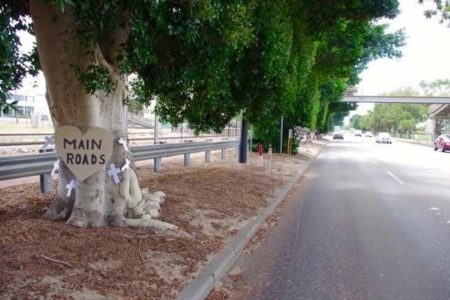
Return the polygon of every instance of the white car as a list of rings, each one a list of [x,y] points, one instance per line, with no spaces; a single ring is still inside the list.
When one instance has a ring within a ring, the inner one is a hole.
[[[392,139],[389,133],[385,132],[379,132],[376,138],[376,143],[383,143],[392,144]]]
[[[367,137],[372,138],[373,136],[372,132],[368,131],[366,132],[365,132],[364,136]]]

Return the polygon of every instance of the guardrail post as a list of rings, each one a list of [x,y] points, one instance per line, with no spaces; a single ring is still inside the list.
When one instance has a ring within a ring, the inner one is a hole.
[[[190,153],[185,153],[184,156],[184,166],[191,166],[191,162]]]
[[[154,161],[154,172],[161,172],[161,165],[162,159],[160,158],[155,158]]]
[[[222,148],[221,151],[221,158],[222,160],[226,160],[226,148]]]
[[[47,194],[52,192],[52,177],[50,173],[43,173],[45,174],[40,174],[40,187],[41,193]],[[49,152],[53,152],[53,149],[49,148],[48,147],[47,149],[45,145],[44,148],[39,149],[39,153]],[[48,143],[49,140],[46,139]]]
[[[52,177],[51,175],[47,173],[48,174],[41,174],[40,177],[40,187],[41,193],[45,193],[46,194],[51,193],[52,189]]]
[[[205,162],[210,162],[211,160],[211,150],[209,149],[205,151]]]

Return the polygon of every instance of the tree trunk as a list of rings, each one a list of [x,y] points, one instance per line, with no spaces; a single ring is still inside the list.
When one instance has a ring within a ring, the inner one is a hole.
[[[103,169],[85,180],[76,182],[76,191],[67,196],[66,184],[76,178],[63,162],[60,163],[57,199],[46,212],[45,217],[49,219],[64,219],[69,224],[81,227],[110,225],[114,226],[129,225],[144,226],[148,225],[172,229],[176,227],[149,219],[151,214],[155,215],[154,207],[146,200],[162,201],[147,193],[144,202],[135,172],[132,167],[128,170],[120,173],[120,184],[115,184],[112,178],[107,175],[106,167],[113,163],[118,167],[124,166],[126,157],[131,161],[130,153],[126,152],[124,146],[118,143],[119,138],[127,139],[123,100],[126,91],[124,77],[118,71],[108,54],[114,53],[116,49],[106,49],[97,45],[89,50],[77,36],[75,19],[71,8],[67,5],[64,13],[60,13],[55,7],[42,0],[31,0],[30,9],[35,31],[40,62],[47,82],[47,98],[55,130],[60,126],[67,125],[78,127],[83,133],[91,127],[100,127],[108,130],[114,137],[113,153]],[[74,68],[84,71],[91,64],[105,66],[108,70],[110,76],[116,84],[115,90],[110,94],[100,91],[88,95]],[[141,219],[141,221],[132,221],[128,219]],[[112,43],[111,47],[118,47]],[[117,36],[111,36],[112,40]],[[163,193],[157,194],[163,197]]]

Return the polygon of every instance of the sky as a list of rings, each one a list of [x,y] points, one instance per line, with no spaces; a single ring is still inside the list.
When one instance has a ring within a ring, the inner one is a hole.
[[[450,29],[444,24],[440,24],[438,18],[428,19],[422,14],[427,6],[416,4],[417,0],[400,0],[400,8],[401,12],[399,16],[393,20],[388,21],[390,31],[395,31],[403,28],[406,36],[406,46],[402,48],[403,57],[396,59],[381,59],[371,62],[366,70],[360,75],[361,81],[358,87],[358,94],[363,95],[377,95],[394,90],[402,86],[418,87],[420,80],[429,81],[450,78]]]

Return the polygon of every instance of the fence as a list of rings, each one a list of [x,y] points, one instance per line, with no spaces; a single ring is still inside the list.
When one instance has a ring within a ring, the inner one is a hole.
[[[430,147],[434,147],[434,143],[433,142],[420,140],[408,139],[396,138],[396,141],[406,143],[418,145]]]
[[[239,143],[236,139],[230,141],[208,142],[194,142],[175,144],[164,144],[140,146],[131,148],[131,152],[135,161],[143,160],[154,159],[154,172],[161,172],[161,162],[162,158],[171,156],[184,155],[184,162],[185,166],[191,165],[190,155],[191,153],[205,152],[205,161],[209,162],[211,158],[211,151],[216,150],[222,150],[221,155],[222,159],[226,159],[226,149],[231,148],[237,148]],[[57,154],[52,152],[38,154],[6,157],[0,158],[0,180],[5,180],[31,176],[40,175],[41,179],[41,191],[45,193],[50,192],[50,187],[48,183],[51,179],[50,173],[57,158]]]
[[[397,133],[393,134],[392,136],[396,138],[413,140],[417,141],[426,142],[433,142],[434,140],[434,134],[430,133],[419,132],[415,133],[407,133],[403,134]]]

